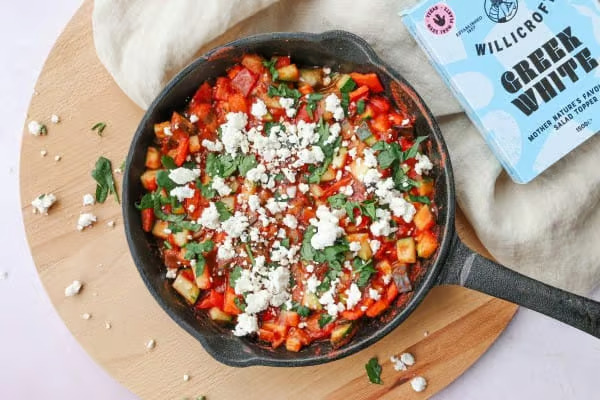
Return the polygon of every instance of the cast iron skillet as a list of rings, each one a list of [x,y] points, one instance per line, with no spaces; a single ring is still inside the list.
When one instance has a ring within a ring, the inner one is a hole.
[[[455,198],[453,175],[448,152],[436,121],[423,101],[410,85],[379,58],[364,40],[345,31],[331,31],[320,34],[298,33],[270,33],[244,38],[215,49],[195,61],[176,76],[160,94],[150,107],[142,120],[131,144],[123,186],[123,208],[126,236],[136,265],[146,285],[157,301],[176,322],[199,341],[215,359],[228,365],[240,367],[255,365],[284,366],[304,366],[324,363],[350,355],[363,349],[385,336],[409,316],[434,285],[449,284],[465,286],[533,309],[600,338],[600,303],[551,287],[512,271],[469,250],[456,235],[454,226]],[[134,205],[144,193],[139,177],[144,170],[145,148],[154,141],[153,124],[169,119],[173,110],[181,110],[202,82],[221,75],[245,53],[257,53],[264,56],[279,55],[292,55],[295,62],[305,65],[320,65],[343,71],[376,72],[394,101],[408,106],[408,111],[416,116],[416,134],[429,136],[426,152],[434,163],[433,173],[436,178],[436,202],[439,207],[438,226],[441,243],[436,255],[426,263],[427,271],[417,284],[409,301],[402,307],[393,307],[382,317],[364,323],[350,343],[340,349],[332,350],[328,342],[315,343],[298,353],[289,352],[282,348],[275,350],[263,347],[251,339],[234,337],[230,328],[219,327],[204,316],[197,317],[182,298],[176,294],[164,276],[165,271],[159,258],[154,238],[142,231],[140,214]]]

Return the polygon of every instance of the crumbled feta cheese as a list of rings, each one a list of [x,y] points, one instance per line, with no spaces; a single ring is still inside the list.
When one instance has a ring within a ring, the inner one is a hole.
[[[54,114],[52,114],[51,117],[51,122],[54,124],[58,124],[60,121],[60,117],[58,115]]]
[[[87,320],[91,319],[91,317],[92,317],[90,313],[84,313],[81,315],[82,319]]]
[[[186,382],[190,380],[190,376],[188,374],[184,374],[183,376],[183,380]]]
[[[362,295],[362,294],[356,283],[352,283],[349,289],[346,290],[345,293],[347,297],[346,302],[346,307],[348,310],[352,309],[360,302]]]
[[[281,202],[277,201],[273,198],[269,198],[265,207],[270,213],[274,215],[278,213],[280,213],[286,210],[287,208],[287,202]]]
[[[324,74],[327,75],[331,74],[331,68],[329,67],[323,67],[323,69],[322,69]]]
[[[145,346],[147,350],[151,350],[155,348],[156,344],[156,341],[153,339],[151,339],[146,342]]]
[[[236,238],[240,237],[243,232],[248,228],[249,224],[248,217],[239,211],[238,210],[235,214],[221,224],[222,229],[231,237]]]
[[[83,196],[83,206],[95,205],[95,199],[93,195],[88,193]]]
[[[29,133],[35,136],[39,136],[45,134],[45,129],[44,125],[39,123],[38,121],[33,120],[28,123],[28,129]]]
[[[262,164],[259,164],[255,167],[249,170],[246,175],[246,179],[247,179],[252,182],[261,182],[266,183],[269,177],[266,173],[266,169],[265,165],[261,163]]]
[[[224,242],[219,245],[217,251],[217,258],[220,260],[227,260],[231,259],[236,256],[235,250],[232,243],[232,239],[228,237],[229,238],[226,238]]]
[[[348,151],[348,155],[353,159],[355,159],[357,155],[357,149],[355,148],[353,148]]]
[[[350,251],[355,252],[356,252],[360,251],[362,247],[360,242],[351,242],[350,241],[349,246]]]
[[[211,152],[219,152],[223,150],[223,145],[219,140],[211,141],[207,139],[203,139],[202,143],[201,143],[204,148]]]
[[[83,283],[77,280],[74,280],[70,285],[65,288],[65,292],[64,292],[66,297],[72,297],[80,293]]]
[[[164,127],[163,130],[164,135],[167,136],[172,136],[173,134],[170,127]]]
[[[255,103],[252,104],[251,109],[251,113],[254,117],[258,119],[262,119],[268,112],[267,108],[265,104],[262,100],[258,99],[257,99]]]
[[[170,171],[168,176],[172,181],[178,185],[183,185],[193,181],[200,176],[200,169],[189,169],[180,167]]]
[[[390,357],[390,360],[393,365],[395,371],[406,371],[407,369],[406,365],[397,357],[395,355]]]
[[[62,157],[61,155],[56,155],[54,158],[54,160],[58,162],[59,161],[63,158]]]
[[[314,272],[314,265],[310,264],[306,266],[306,270],[309,274],[310,273]]]
[[[260,207],[261,206],[260,199],[258,196],[253,194],[254,195],[250,195],[248,199],[248,204],[250,208],[251,211],[257,211]]]
[[[295,100],[291,98],[280,97],[279,101],[280,105],[285,109],[286,113],[286,114],[289,118],[293,118],[294,117],[296,113],[296,109],[294,107]]]
[[[339,193],[343,194],[349,197],[353,195],[354,191],[352,186],[350,185],[346,186],[341,187]]]
[[[227,196],[227,195],[231,194],[232,190],[230,186],[229,186],[225,183],[224,179],[218,176],[214,176],[212,179],[211,183],[211,187],[215,190],[217,191],[220,196]]]
[[[260,290],[254,293],[250,293],[245,296],[246,303],[246,307],[245,312],[249,314],[255,314],[265,310],[269,306],[270,296],[269,292],[266,290]]]
[[[42,157],[45,157],[47,155],[47,151],[45,150],[41,150],[40,153]]]
[[[294,198],[295,197],[297,192],[297,188],[295,186],[291,186],[286,188],[286,193],[290,198]]]
[[[175,279],[177,276],[177,268],[168,268],[165,277],[167,279]]]
[[[219,215],[218,211],[214,202],[210,202],[208,207],[204,209],[201,216],[197,222],[204,227],[210,229],[218,229],[220,225],[219,219]]]
[[[290,214],[288,214],[284,217],[283,221],[284,225],[292,229],[296,229],[298,225],[298,221],[297,221],[296,217]]]
[[[339,225],[339,218],[327,207],[323,205],[320,205],[317,210],[316,214],[317,220],[311,220],[311,224],[317,228],[315,233],[311,239],[311,245],[314,249],[321,250],[334,244],[337,238],[344,234],[345,231]]]
[[[332,93],[325,100],[325,107],[326,111],[331,112],[337,122],[343,120],[345,115],[344,110],[341,105],[341,101],[336,94]]]
[[[169,192],[171,196],[172,196],[177,198],[179,202],[182,202],[186,199],[195,197],[194,196],[195,190],[187,186],[179,186],[174,188]]]
[[[318,287],[321,283],[321,281],[314,275],[310,275],[306,283],[306,291],[310,293],[316,293]]]
[[[57,200],[55,195],[51,193],[46,194],[42,194],[32,201],[31,204],[33,208],[33,212],[42,214],[46,215],[48,214],[48,210]]]
[[[410,223],[413,219],[414,215],[416,214],[416,210],[413,204],[408,202],[402,197],[392,197],[389,203],[390,208],[393,213],[396,217],[402,217],[406,223]]]
[[[401,353],[400,359],[405,365],[410,366],[414,365],[415,364],[415,360],[414,356],[410,353],[403,353],[402,355]]]
[[[235,336],[244,336],[252,333],[258,331],[258,324],[256,315],[250,315],[246,313],[243,313],[238,315],[237,319],[237,323],[234,331],[233,332]]]
[[[374,300],[376,301],[380,299],[381,297],[380,293],[375,289],[371,288],[369,288],[369,297]]]
[[[428,172],[429,171],[433,168],[433,164],[427,156],[420,153],[417,153],[416,158],[417,162],[414,167],[415,172],[419,175],[423,175],[424,172]]]
[[[416,392],[421,392],[425,390],[427,386],[427,383],[426,379],[420,376],[416,376],[418,377],[413,378],[410,382],[412,389]]]
[[[113,220],[111,220],[107,222],[107,226],[111,228],[113,228],[115,225],[115,221]]]
[[[304,183],[300,183],[298,186],[298,189],[303,193],[307,193],[309,189],[309,185]]]
[[[94,224],[97,220],[96,216],[90,213],[81,213],[79,217],[77,225],[77,230],[82,231],[87,227],[88,227]]]
[[[377,253],[381,246],[381,242],[379,240],[375,239],[374,239],[369,242],[372,252],[373,253]]]
[[[197,115],[193,114],[191,114],[189,118],[189,121],[193,124],[199,121],[199,119]]]
[[[109,328],[110,330],[112,326],[110,321],[105,321],[105,329],[109,330]]]
[[[375,156],[374,151],[370,148],[366,147],[363,151],[364,163],[367,167],[372,168],[376,168],[378,164],[377,159]]]
[[[221,139],[227,153],[234,155],[240,150],[244,153],[248,153],[249,146],[247,136],[244,130],[247,124],[247,115],[242,112],[233,113],[231,112],[226,115],[227,122],[221,125]]]
[[[375,168],[371,168],[367,170],[362,178],[363,183],[368,186],[377,184],[382,176],[380,172],[376,169]]]
[[[370,229],[371,233],[376,236],[387,236],[391,234],[392,230],[391,225],[390,227],[391,214],[389,211],[381,209],[377,209],[376,214],[377,220],[371,224]]]

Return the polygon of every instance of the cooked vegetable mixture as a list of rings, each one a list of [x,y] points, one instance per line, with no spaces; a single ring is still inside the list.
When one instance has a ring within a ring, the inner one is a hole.
[[[379,316],[391,306],[399,307],[409,299],[413,284],[423,273],[422,260],[432,257],[438,246],[433,180],[427,176],[433,165],[421,151],[423,137],[413,137],[413,118],[391,104],[376,73],[337,73],[326,67],[301,69],[287,57],[264,58],[248,54],[214,83],[203,82],[182,113],[174,112],[171,120],[155,125],[156,144],[147,149],[146,168],[140,180],[148,193],[139,201],[143,229],[159,239],[161,253],[174,289],[196,310],[217,322],[230,325],[236,336],[250,335],[274,349],[284,344],[287,350],[296,352],[316,340],[329,339],[334,349],[348,342],[364,320]]]

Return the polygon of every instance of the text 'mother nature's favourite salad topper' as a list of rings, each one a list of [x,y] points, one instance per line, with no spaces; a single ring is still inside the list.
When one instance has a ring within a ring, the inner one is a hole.
[[[464,108],[510,176],[516,183],[527,183],[600,130],[600,0],[449,0],[424,1],[401,15],[407,27],[430,57],[434,65],[458,98]]]

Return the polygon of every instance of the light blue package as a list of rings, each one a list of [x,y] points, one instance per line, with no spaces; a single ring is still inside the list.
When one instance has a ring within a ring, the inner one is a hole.
[[[425,1],[408,11],[401,13],[404,22],[413,35],[430,57],[434,65],[461,102],[467,113],[513,180],[518,183],[527,183],[600,130],[600,0],[450,0]]]

